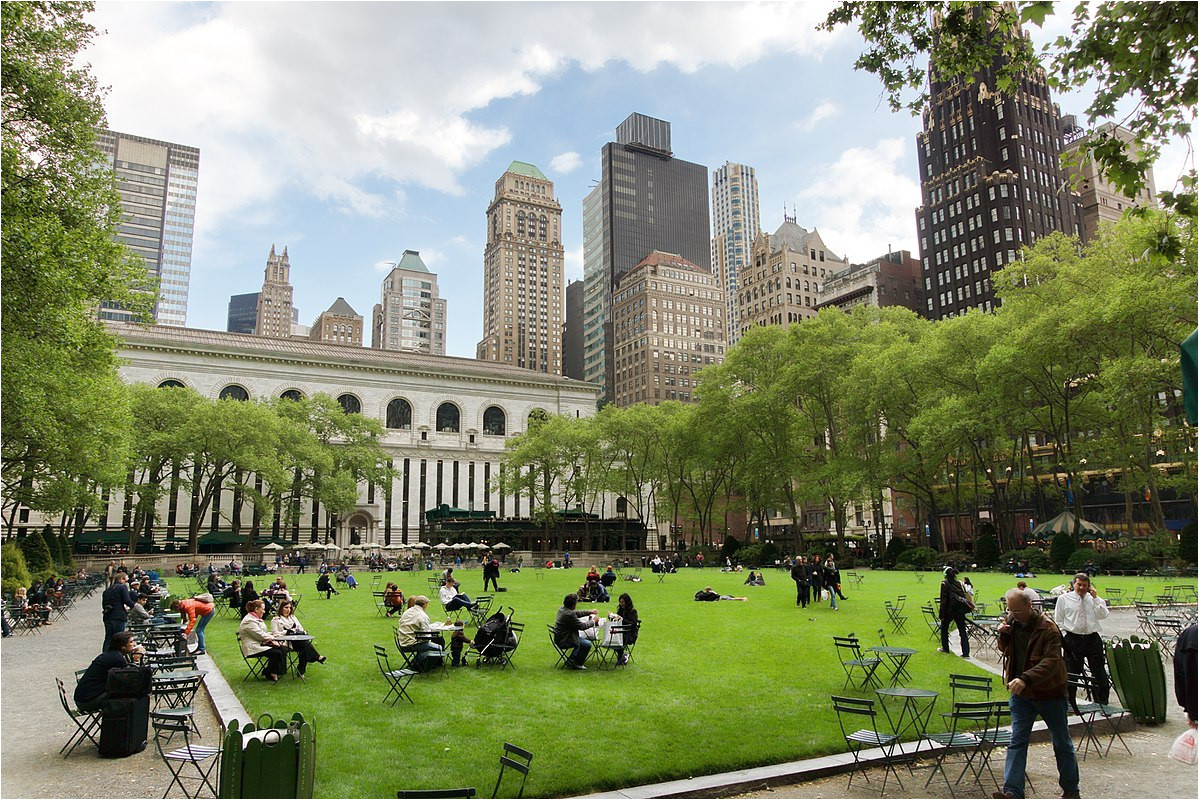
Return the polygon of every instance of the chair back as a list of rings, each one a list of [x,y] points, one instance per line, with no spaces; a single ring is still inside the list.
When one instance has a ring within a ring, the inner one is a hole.
[[[378,667],[381,673],[388,673],[392,671],[390,667],[389,655],[384,647],[375,643],[373,647]]]
[[[872,700],[841,696],[832,696],[831,698],[843,736],[848,738],[854,729],[861,727],[859,723],[869,719],[869,727],[871,731],[877,732],[875,702]]]
[[[885,647],[889,647],[885,634],[883,627],[878,629],[878,634],[880,642],[880,646]]]
[[[989,700],[984,701],[958,702],[952,702],[952,710],[945,715],[947,720],[951,725],[951,733],[973,728],[986,728],[994,712],[994,703]]]
[[[839,657],[843,663],[849,658],[849,660],[861,660],[861,650],[859,641],[852,633],[845,637],[837,636],[833,637]]]
[[[533,755],[531,752],[510,743],[504,742],[504,751],[500,758],[500,764],[501,768],[493,794],[493,798],[499,797],[499,790],[506,770],[511,769],[521,774],[521,781],[519,790],[515,797],[522,798]]]
[[[992,690],[993,678],[984,676],[978,676],[959,674],[950,674],[951,702],[956,704],[958,691],[967,692],[982,692],[989,699]]]
[[[61,703],[64,709],[70,716],[74,717],[80,713],[86,713],[73,708],[67,696],[64,683],[61,679],[56,677],[55,679],[57,686]]]

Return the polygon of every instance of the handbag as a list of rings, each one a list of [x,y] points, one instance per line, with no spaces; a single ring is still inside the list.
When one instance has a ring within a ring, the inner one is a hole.
[[[214,604],[214,598],[212,594],[207,592],[194,595],[192,599],[205,603],[210,604]]]

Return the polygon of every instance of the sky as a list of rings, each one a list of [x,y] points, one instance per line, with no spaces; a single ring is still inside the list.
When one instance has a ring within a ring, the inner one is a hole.
[[[600,177],[599,150],[632,111],[671,121],[674,156],[715,169],[730,160],[757,170],[762,228],[772,233],[793,210],[801,227],[818,230],[832,250],[858,264],[894,248],[918,252],[914,210],[920,201],[915,142],[919,119],[889,110],[876,77],[852,68],[863,44],[854,30],[815,31],[831,4],[819,2],[586,3],[342,2],[129,3],[99,1],[90,19],[100,33],[82,57],[106,91],[105,106],[110,129],[200,148],[200,170],[187,325],[224,331],[230,295],[259,291],[269,249],[288,247],[299,322],[308,325],[340,295],[369,323],[384,274],[406,249],[419,251],[447,301],[447,354],[472,357],[481,334],[485,216],[497,180],[514,160],[536,164],[553,182],[562,209],[567,280],[582,279],[582,198]],[[1168,189],[1183,166],[1185,146],[1167,150],[1156,169],[1158,189]],[[1072,5],[1063,5],[1033,41],[1066,32]],[[1089,99],[1083,94],[1055,98],[1064,113],[1082,113]]]

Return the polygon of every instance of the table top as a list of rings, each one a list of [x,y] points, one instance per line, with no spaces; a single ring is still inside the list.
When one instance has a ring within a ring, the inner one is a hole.
[[[312,641],[316,638],[312,635],[306,634],[286,634],[275,637],[282,641],[289,642]]]
[[[178,680],[182,680],[205,676],[208,672],[204,670],[178,670],[158,673],[152,676],[152,683],[164,683]]]
[[[886,646],[875,646],[867,648],[867,650],[884,654],[897,655],[913,655],[918,652],[916,649],[904,647]]]
[[[901,687],[892,687],[888,688],[882,688],[875,690],[878,695],[899,697],[921,699],[935,698],[939,696],[938,691]]]

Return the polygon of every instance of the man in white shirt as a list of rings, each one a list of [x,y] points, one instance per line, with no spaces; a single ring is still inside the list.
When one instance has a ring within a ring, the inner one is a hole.
[[[1106,670],[1106,662],[1103,642],[1101,621],[1109,616],[1110,612],[1104,600],[1098,596],[1087,574],[1080,572],[1075,575],[1072,590],[1058,597],[1054,613],[1054,620],[1062,634],[1064,660],[1070,674],[1082,674],[1084,662],[1088,665],[1094,686],[1095,702],[1108,704],[1110,683]]]
[[[452,577],[446,579],[439,591],[439,596],[445,611],[450,612],[460,608],[467,608],[474,611],[478,606],[477,601],[473,601],[466,594],[459,592]]]

